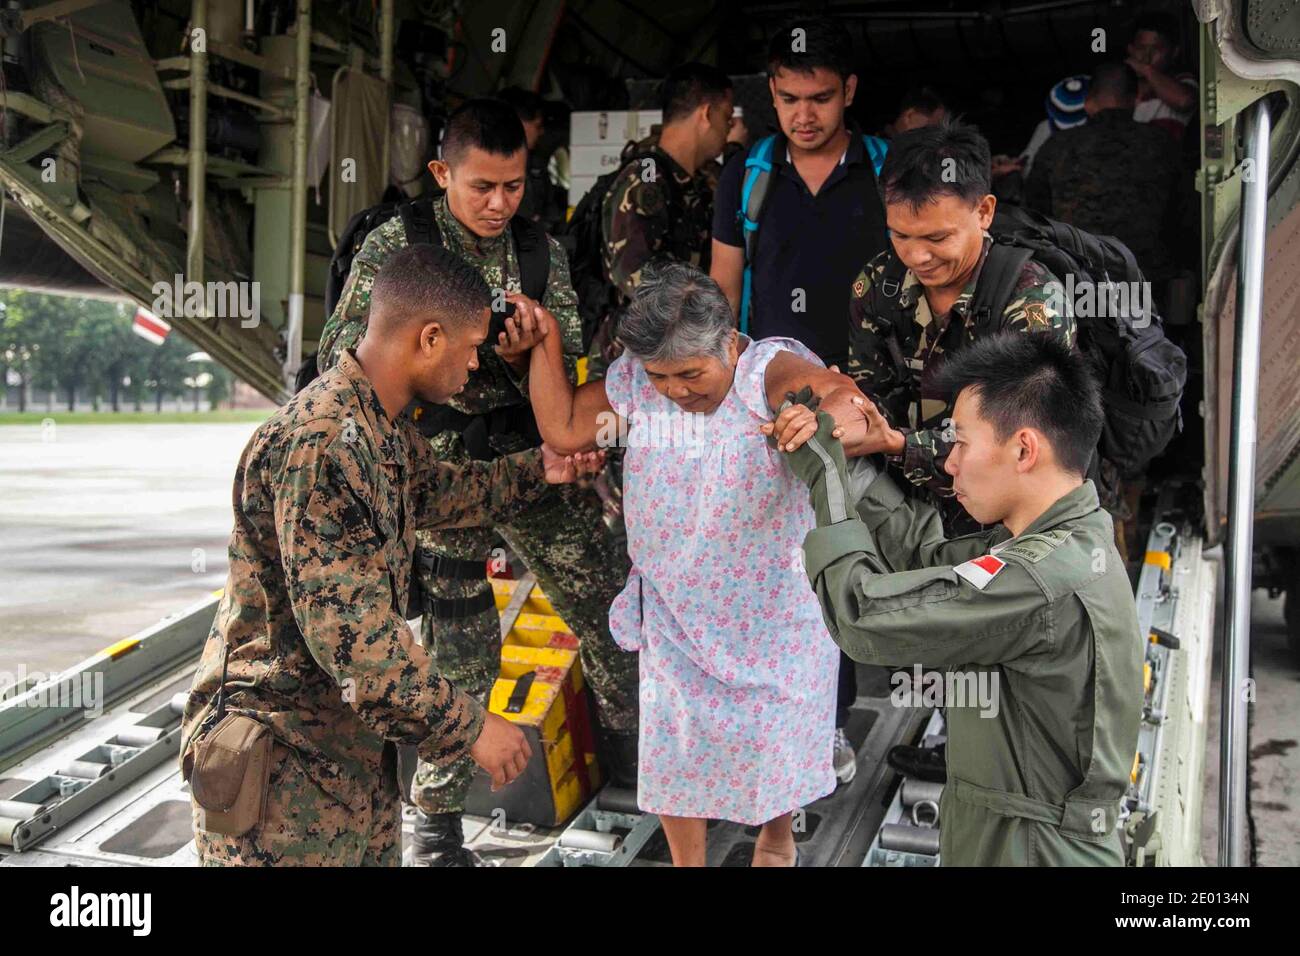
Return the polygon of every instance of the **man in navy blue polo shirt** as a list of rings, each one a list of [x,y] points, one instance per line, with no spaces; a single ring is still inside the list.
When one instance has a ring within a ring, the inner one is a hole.
[[[863,260],[885,249],[887,242],[884,207],[879,195],[873,161],[884,159],[878,140],[870,151],[862,133],[844,114],[856,92],[852,45],[843,24],[824,18],[799,18],[776,32],[767,51],[769,86],[781,130],[762,155],[771,163],[761,209],[748,205],[746,160],[763,144],[733,157],[722,171],[714,201],[711,272],[736,311],[747,306],[739,326],[753,338],[785,336],[800,340],[827,363],[845,367],[848,353],[847,321],[851,286]],[[844,731],[857,690],[854,663],[841,653],[834,760],[837,777],[847,783],[856,773],[856,756]],[[746,256],[744,232],[757,222],[756,239],[751,238],[750,276],[746,293]],[[741,225],[745,213],[753,213],[749,226]]]
[[[753,248],[747,329],[753,338],[781,335],[800,340],[829,364],[843,365],[848,349],[846,326],[849,290],[865,254],[874,255],[885,248],[887,238],[884,209],[878,193],[873,159],[858,128],[844,115],[857,89],[851,42],[843,25],[828,19],[798,19],[777,32],[768,48],[769,85],[780,127],[770,148],[771,171]],[[714,206],[711,274],[738,310],[743,296],[745,256],[741,206],[750,151],[733,156],[720,176]]]

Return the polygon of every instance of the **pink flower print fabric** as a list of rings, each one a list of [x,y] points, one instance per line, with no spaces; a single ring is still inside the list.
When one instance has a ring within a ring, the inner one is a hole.
[[[610,366],[605,382],[610,402],[628,423],[624,481],[624,507],[633,571],[610,611],[611,632],[622,648],[640,651],[641,702],[638,804],[648,812],[759,824],[818,799],[833,790],[832,746],[838,653],[802,567],[802,541],[816,523],[806,490],[757,428],[770,418],[764,380],[767,363],[783,349],[815,362],[817,358],[797,341],[779,338],[751,341],[745,336],[730,394],[711,415],[688,414],[657,393],[639,361],[625,354]]]

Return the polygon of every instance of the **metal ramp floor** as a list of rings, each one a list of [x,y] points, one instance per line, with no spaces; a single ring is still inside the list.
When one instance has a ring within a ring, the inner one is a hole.
[[[198,863],[192,840],[189,793],[172,759],[164,761],[80,815],[64,822],[43,840],[23,853],[0,847],[0,866],[192,866]],[[858,866],[862,861],[883,817],[897,779],[884,763],[884,755],[893,744],[916,738],[929,712],[895,707],[888,700],[887,671],[859,665],[861,695],[853,707],[847,733],[858,751],[859,768],[854,780],[806,808],[803,831],[796,834],[804,866]],[[0,772],[0,802],[20,791],[113,734],[115,727],[131,724],[189,685],[192,665],[173,670],[42,749]],[[537,865],[558,842],[564,828],[500,827],[491,818],[465,816],[466,840],[487,864],[498,866]],[[757,828],[715,820],[709,826],[709,866],[748,866]],[[629,865],[666,867],[671,861],[662,832],[657,830]],[[403,825],[408,861],[413,808],[405,807]]]

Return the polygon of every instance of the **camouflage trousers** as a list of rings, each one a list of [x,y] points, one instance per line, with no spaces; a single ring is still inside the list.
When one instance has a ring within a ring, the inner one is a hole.
[[[509,526],[418,533],[419,550],[464,560],[487,562],[499,534],[534,575],[556,611],[579,638],[579,652],[585,678],[595,697],[597,719],[602,729],[635,734],[638,724],[638,656],[618,648],[608,629],[608,608],[625,584],[630,565],[625,545],[605,524],[601,498],[590,488],[565,485],[541,504],[520,515]],[[440,674],[485,705],[500,669],[501,638],[499,612],[493,606],[477,614],[451,620],[426,615],[422,622],[422,640]],[[411,799],[424,813],[462,812],[475,769],[472,759],[466,756],[441,769],[420,761],[412,780]],[[432,598],[471,598],[491,589],[488,582],[434,578],[420,561],[417,572],[426,595]],[[465,454],[457,445],[439,449],[451,461]]]
[[[203,810],[192,803],[196,846],[201,866],[401,866],[401,806],[394,747],[386,747],[380,776],[374,780],[370,806],[359,814],[326,793],[307,775],[293,750],[277,743],[272,751],[272,766],[262,823],[240,837],[220,835],[201,830]]]

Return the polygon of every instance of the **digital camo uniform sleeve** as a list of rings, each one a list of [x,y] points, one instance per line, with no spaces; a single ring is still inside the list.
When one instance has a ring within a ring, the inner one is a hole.
[[[535,449],[501,457],[489,462],[473,461],[457,464],[448,463],[414,427],[405,426],[411,464],[410,480],[412,519],[417,528],[488,527],[510,523],[517,515],[555,492],[553,486],[546,483],[540,449]]]
[[[906,424],[906,383],[901,382],[888,350],[886,338],[887,331],[875,316],[874,299],[879,294],[877,287],[884,270],[882,256],[877,256],[863,268],[851,285],[848,304],[849,348],[845,371],[864,393],[875,401],[890,424],[895,427]]]
[[[602,218],[604,243],[602,252],[607,275],[625,298],[630,298],[640,282],[642,269],[664,246],[672,226],[667,191],[659,178],[643,180],[641,163],[632,163],[620,174],[604,201]],[[660,170],[659,176],[672,175],[668,170]]]
[[[364,336],[367,325],[371,290],[380,269],[390,255],[408,245],[401,216],[394,216],[369,234],[355,257],[335,310],[325,323],[318,347],[318,370],[323,373],[334,366],[345,349],[355,348]]]
[[[550,268],[547,287],[543,304],[555,317],[563,338],[563,356],[565,369],[570,381],[575,383],[578,358],[584,357],[582,323],[578,308],[578,298],[572,284],[567,256],[559,241],[548,234],[547,239],[550,252]]]
[[[375,498],[377,459],[366,441],[347,440],[347,434],[334,420],[324,426],[319,421],[300,427],[290,438],[276,486],[275,514],[288,593],[296,621],[312,658],[339,686],[339,694],[376,733],[389,740],[419,747],[422,759],[444,765],[464,754],[480,732],[485,717],[483,707],[440,676],[396,608],[385,538],[375,522],[382,506]]]
[[[1000,331],[1043,333],[1051,334],[1068,347],[1076,342],[1076,322],[1063,291],[1062,283],[1044,266],[1031,259],[1020,277],[1004,312]]]
[[[999,331],[1051,334],[1068,347],[1075,342],[1075,321],[1069,310],[1060,284],[1049,270],[1031,259],[1021,274],[1005,310]],[[951,449],[951,438],[947,425],[939,428],[920,429],[906,433],[902,467],[904,475],[914,484],[930,486],[936,493],[951,494],[950,486],[942,471],[942,462]]]
[[[937,522],[925,520],[881,529],[882,536],[914,526],[919,539],[911,543],[937,562],[962,558],[961,564],[935,564],[894,572],[869,526],[881,517],[868,508],[868,521],[863,521],[853,507],[850,481],[838,440],[829,436],[835,422],[821,412],[817,434],[790,456],[791,467],[809,484],[819,526],[806,536],[804,546],[805,567],[833,639],[852,659],[868,663],[901,666],[922,662],[929,666],[992,665],[1050,649],[1049,601],[1030,573],[1012,561],[995,560],[988,570],[980,566],[988,540],[978,535],[947,542],[936,536]]]

